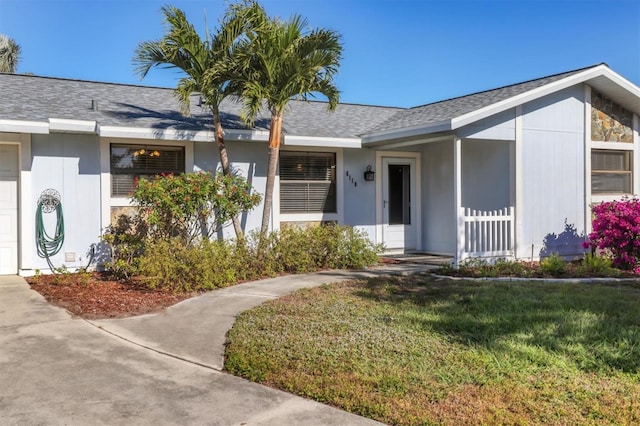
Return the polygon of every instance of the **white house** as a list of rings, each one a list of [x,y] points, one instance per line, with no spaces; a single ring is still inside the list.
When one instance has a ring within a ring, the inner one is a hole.
[[[639,136],[640,88],[603,64],[409,109],[341,103],[333,114],[326,111],[326,103],[292,101],[284,119],[285,140],[282,148],[271,225],[276,230],[284,223],[333,221],[363,229],[375,243],[384,243],[388,250],[424,252],[451,256],[458,260],[473,256],[535,258],[554,252],[569,256],[582,253],[581,243],[591,227],[590,204],[636,193],[640,187],[640,140]],[[42,193],[50,189],[59,192],[65,224],[63,249],[51,259],[54,265],[84,266],[91,246],[99,241],[100,233],[125,206],[135,176],[172,172],[215,170],[219,164],[208,113],[194,100],[190,117],[184,117],[171,89],[5,74],[0,74],[0,274],[29,274],[49,267],[36,248],[36,206]],[[258,192],[263,192],[266,173],[268,119],[262,116],[250,130],[239,121],[239,104],[229,101],[221,107],[230,158],[236,171],[246,177]],[[240,218],[245,230],[259,228],[261,206]],[[55,213],[43,213],[46,231],[53,234]],[[151,153],[143,167],[128,160]],[[372,182],[363,179],[366,170],[375,172]]]

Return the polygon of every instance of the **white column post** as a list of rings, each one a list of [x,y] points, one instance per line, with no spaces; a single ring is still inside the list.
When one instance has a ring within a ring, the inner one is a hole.
[[[524,211],[523,204],[523,170],[522,166],[523,162],[522,134],[522,105],[517,105],[515,115],[515,219],[515,232],[514,239],[515,243],[514,252],[514,256],[517,260],[521,256],[521,252],[524,248],[523,215]]]
[[[462,214],[462,196],[461,155],[461,139],[455,134],[453,142],[454,168],[454,210],[456,238],[456,245],[455,266],[457,267],[462,259],[464,254],[464,248],[465,244],[464,237],[464,218]]]
[[[633,144],[634,150],[633,154],[632,173],[633,184],[632,192],[636,197],[640,195],[640,127],[640,118],[637,114],[633,114]]]
[[[19,207],[18,211],[19,217],[18,223],[19,253],[18,260],[19,264],[18,269],[20,274],[22,271],[32,269],[33,259],[35,235],[33,224],[34,218],[34,213],[32,207],[32,181],[31,176],[32,154],[32,135],[23,133],[20,137],[19,154],[20,152],[19,165]]]
[[[584,162],[585,166],[584,177],[584,194],[585,198],[584,203],[585,214],[584,219],[584,231],[587,236],[590,234],[591,230],[591,87],[585,84],[584,89],[584,146]]]
[[[111,186],[110,163],[110,145],[108,139],[100,138],[100,179],[101,201],[101,232],[104,232],[111,223]]]

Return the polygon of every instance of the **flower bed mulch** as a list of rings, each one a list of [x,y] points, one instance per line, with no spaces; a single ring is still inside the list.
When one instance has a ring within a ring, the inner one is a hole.
[[[165,290],[152,290],[134,282],[114,280],[106,274],[96,273],[74,274],[42,275],[26,278],[32,289],[44,296],[52,304],[65,309],[74,315],[89,319],[120,318],[156,312],[197,294],[193,293],[176,294]]]

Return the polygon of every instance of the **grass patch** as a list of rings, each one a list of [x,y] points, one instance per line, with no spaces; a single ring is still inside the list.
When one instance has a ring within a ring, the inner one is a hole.
[[[640,287],[636,285],[529,283],[456,282],[420,276],[401,278],[381,278],[330,285],[295,293],[242,314],[230,332],[225,367],[232,373],[391,424],[636,424],[640,422],[640,300]]]

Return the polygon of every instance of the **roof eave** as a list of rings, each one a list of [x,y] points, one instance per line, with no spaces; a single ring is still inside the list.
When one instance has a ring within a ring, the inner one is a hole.
[[[98,134],[98,129],[97,122],[94,120],[77,120],[65,119],[49,118],[49,132],[65,133],[88,134]]]
[[[542,97],[578,84],[587,83],[591,80],[600,77],[604,77],[610,80],[632,94],[640,98],[640,88],[613,71],[607,65],[599,65],[567,77],[498,102],[460,116],[453,118],[451,121],[452,130],[468,125],[488,117]]]
[[[49,134],[49,123],[47,122],[20,120],[4,119],[0,119],[0,132],[22,133],[43,134]]]
[[[284,140],[284,144],[290,146],[313,147],[347,148],[362,148],[361,138],[346,138],[324,137],[301,136],[285,135]]]
[[[362,137],[362,146],[369,146],[367,147],[380,146],[401,139],[413,138],[434,133],[446,132],[451,130],[451,120],[445,120],[439,122],[431,123],[427,125],[421,125],[398,129],[389,130],[381,132],[366,134]]]

